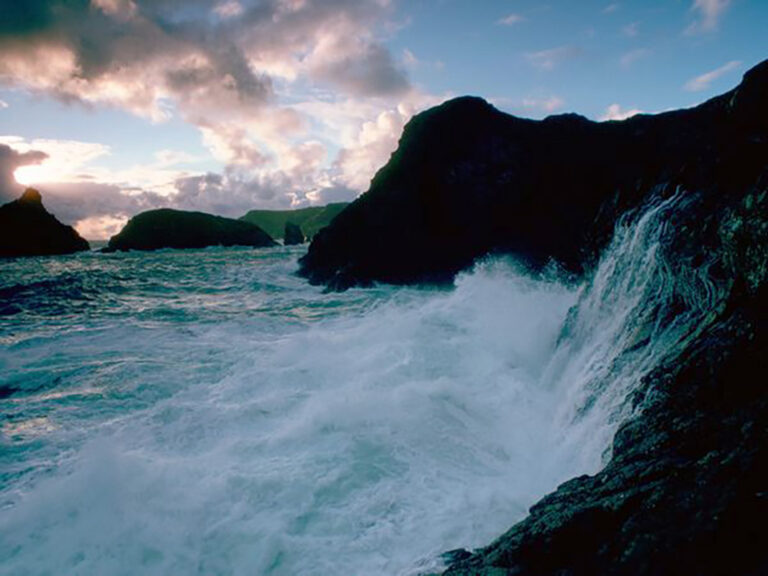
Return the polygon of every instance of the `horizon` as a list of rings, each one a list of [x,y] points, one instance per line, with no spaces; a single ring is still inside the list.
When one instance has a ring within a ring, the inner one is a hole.
[[[41,191],[48,210],[92,241],[106,240],[140,211],[162,207],[200,211],[236,218],[253,209],[281,210],[352,200],[367,189],[371,176],[388,160],[407,121],[417,112],[464,94],[479,95],[504,112],[533,119],[572,111],[598,121],[695,106],[736,86],[744,72],[767,57],[768,40],[760,32],[768,17],[768,5],[754,1],[709,0],[642,2],[587,2],[574,7],[562,2],[490,2],[478,7],[452,1],[407,3],[385,0],[316,2],[295,0],[198,2],[97,0],[76,5],[38,0],[6,7],[0,37],[5,56],[0,65],[0,201],[13,200],[27,185]]]

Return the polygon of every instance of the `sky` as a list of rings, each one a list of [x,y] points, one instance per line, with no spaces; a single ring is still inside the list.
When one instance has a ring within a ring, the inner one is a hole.
[[[38,187],[49,210],[89,239],[108,239],[136,212],[159,207],[198,210],[234,217],[256,208],[283,209],[352,199],[367,189],[372,175],[386,163],[411,115],[453,97],[468,94],[482,96],[503,111],[533,119],[572,111],[601,122],[696,105],[735,86],[745,71],[768,57],[768,0],[531,1],[527,0],[0,0],[0,203],[15,198],[27,186]]]

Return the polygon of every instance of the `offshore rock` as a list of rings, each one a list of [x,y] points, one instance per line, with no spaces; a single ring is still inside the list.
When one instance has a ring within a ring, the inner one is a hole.
[[[191,212],[168,209],[160,209],[144,212],[131,218],[121,232],[111,238],[105,251],[109,252],[133,250],[155,250],[165,248],[183,249],[188,248],[202,248],[210,246],[235,246],[268,247],[277,245],[273,239],[256,225],[246,222],[198,212]]]
[[[70,226],[64,225],[44,208],[40,192],[29,187],[20,198],[0,207],[0,257],[54,255],[69,254],[90,249],[89,244]]]
[[[286,222],[283,236],[284,240],[283,242],[285,246],[303,244],[306,240],[303,232],[300,226],[291,222]]]

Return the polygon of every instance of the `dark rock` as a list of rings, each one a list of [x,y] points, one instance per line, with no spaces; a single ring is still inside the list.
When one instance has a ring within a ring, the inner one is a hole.
[[[303,244],[306,240],[301,228],[301,227],[291,222],[286,222],[285,225],[283,239],[284,237],[284,245],[296,245]]]
[[[768,294],[764,284],[759,293],[733,299],[732,305],[682,357],[661,367],[643,385],[655,393],[641,416],[626,423],[616,434],[612,460],[599,474],[572,479],[531,508],[529,516],[488,547],[458,561],[446,572],[446,576],[491,575],[649,575],[755,575],[768,573],[768,529],[764,526],[768,507],[768,441],[768,396],[763,375],[768,371],[766,332]]]
[[[19,199],[6,204],[0,207],[0,257],[17,256],[60,255],[89,250],[89,244],[72,227],[64,225],[44,208],[40,192],[29,187]]]
[[[672,323],[693,283],[698,282],[711,294],[700,324],[667,352],[664,360],[639,385],[629,398],[638,413],[618,429],[609,462],[598,474],[571,479],[532,507],[528,516],[490,545],[468,555],[449,553],[449,576],[490,575],[768,575],[768,440],[768,339],[768,105],[768,61],[748,71],[739,87],[696,108],[599,124],[570,114],[535,122],[506,116],[477,98],[460,98],[417,116],[407,126],[397,151],[374,179],[369,190],[314,239],[300,269],[311,281],[339,288],[372,282],[450,281],[454,274],[488,252],[512,253],[535,269],[553,260],[572,273],[589,277],[620,218],[655,199],[675,196],[680,202],[664,221],[665,233],[659,248],[671,278],[685,285],[676,302],[655,321]]]
[[[691,190],[717,190],[718,195],[734,193],[755,182],[768,156],[767,62],[749,72],[740,86],[695,108],[656,115],[640,115],[621,122],[596,123],[572,114],[549,117],[542,121],[525,120],[501,113],[480,98],[461,97],[415,116],[406,126],[395,154],[375,176],[368,191],[339,214],[331,225],[318,233],[300,264],[300,272],[313,282],[340,288],[377,281],[394,283],[450,282],[456,273],[487,252],[512,253],[535,269],[553,260],[577,275],[593,266],[621,214],[641,203],[660,184]]]
[[[190,212],[167,209],[160,209],[142,213],[132,218],[119,234],[111,238],[105,251],[150,250],[165,248],[202,248],[210,246],[236,246],[267,247],[276,245],[273,239],[257,226],[247,222],[196,212]]]
[[[724,153],[713,160],[712,180],[685,194],[681,208],[665,222],[669,229],[668,241],[661,246],[672,273],[679,277],[692,271],[707,272],[703,281],[717,288],[711,310],[679,349],[669,350],[668,358],[641,382],[632,399],[642,411],[622,425],[615,436],[611,459],[599,474],[571,479],[531,508],[530,515],[489,546],[451,564],[447,576],[548,575],[747,575],[768,574],[768,531],[766,527],[768,472],[768,397],[765,378],[768,355],[768,156],[759,154],[768,124],[756,106],[740,111],[739,102],[766,102],[768,66],[751,71],[729,100],[726,122],[708,146],[724,151],[728,143],[717,138],[739,134],[732,144],[748,158],[742,162]],[[694,157],[685,170],[707,171]],[[751,90],[759,91],[762,99],[753,100]]]

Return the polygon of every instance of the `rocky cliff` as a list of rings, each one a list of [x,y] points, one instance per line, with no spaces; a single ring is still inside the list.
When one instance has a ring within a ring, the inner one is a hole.
[[[338,289],[375,282],[446,282],[477,258],[490,253],[511,253],[534,271],[552,262],[584,283],[588,292],[614,231],[660,203],[671,207],[660,224],[658,254],[661,271],[654,289],[665,293],[665,303],[634,328],[633,338],[617,361],[625,364],[648,344],[654,332],[673,326],[683,314],[696,313],[694,328],[678,335],[649,373],[634,383],[628,399],[634,411],[619,428],[601,472],[572,479],[532,507],[528,516],[483,550],[448,552],[450,576],[486,575],[705,574],[768,574],[768,495],[768,391],[766,381],[768,291],[768,60],[748,72],[738,87],[695,108],[599,124],[574,115],[557,116],[538,122],[506,116],[478,98],[458,98],[411,120],[392,159],[375,177],[369,190],[314,239],[300,271],[312,281]],[[655,306],[653,290],[639,306]]]
[[[57,255],[66,254],[89,250],[89,244],[72,227],[64,225],[44,208],[40,193],[36,190],[28,188],[19,199],[6,204],[0,207],[0,257],[19,256]]]
[[[768,151],[768,114],[764,102],[768,100],[768,61],[750,71],[738,87],[695,108],[651,116],[641,115],[622,122],[596,123],[570,113],[535,122],[501,113],[480,98],[462,97],[417,115],[406,126],[398,148],[386,165],[375,175],[369,189],[314,238],[300,270],[310,281],[338,288],[375,281],[394,283],[449,281],[478,257],[491,252],[513,253],[535,269],[553,260],[569,271],[579,274],[592,266],[611,236],[617,218],[646,199],[660,183],[720,195],[738,194],[754,183],[765,168]]]

